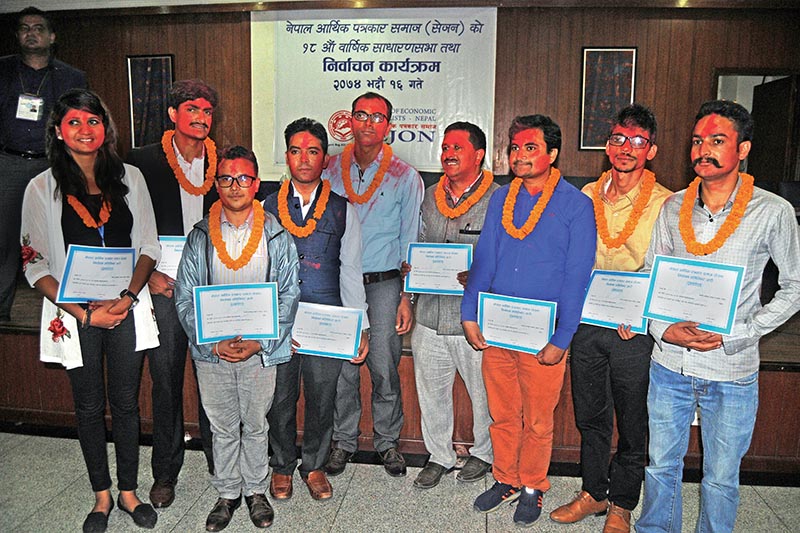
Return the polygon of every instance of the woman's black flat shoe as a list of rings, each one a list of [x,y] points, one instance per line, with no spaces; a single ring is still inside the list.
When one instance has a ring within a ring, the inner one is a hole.
[[[145,503],[141,503],[132,511],[130,511],[124,507],[120,498],[118,497],[117,503],[120,510],[131,516],[135,524],[140,527],[149,529],[153,529],[157,522],[158,516],[152,505]]]
[[[108,522],[108,517],[114,506],[114,502],[112,498],[108,514],[101,512],[93,512],[89,513],[83,523],[82,529],[83,533],[103,533],[107,530]]]

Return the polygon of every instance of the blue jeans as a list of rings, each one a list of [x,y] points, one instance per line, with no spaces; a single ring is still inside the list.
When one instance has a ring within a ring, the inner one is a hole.
[[[682,524],[681,482],[684,456],[687,452],[690,426],[696,407],[700,409],[701,431],[703,454],[703,474],[697,532],[731,532],[734,527],[739,500],[739,471],[741,460],[750,445],[758,406],[758,372],[735,381],[718,382],[678,374],[652,361],[650,372],[650,384],[648,400],[650,442],[649,447],[650,465],[645,470],[645,487],[642,514],[636,524],[637,533],[660,532],[680,532]]]

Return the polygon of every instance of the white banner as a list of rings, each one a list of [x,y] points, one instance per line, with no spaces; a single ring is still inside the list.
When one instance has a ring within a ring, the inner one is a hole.
[[[283,164],[285,148],[283,130],[293,120],[305,116],[321,121],[328,129],[331,155],[338,153],[352,138],[348,120],[353,99],[366,91],[379,92],[393,104],[392,129],[387,139],[396,154],[419,170],[440,171],[439,153],[444,127],[455,121],[470,121],[481,127],[491,141],[493,121],[496,20],[496,8],[438,9],[337,10],[333,19],[330,11],[281,11],[275,27],[275,115],[273,149],[273,163]],[[254,94],[262,89],[254,82]]]

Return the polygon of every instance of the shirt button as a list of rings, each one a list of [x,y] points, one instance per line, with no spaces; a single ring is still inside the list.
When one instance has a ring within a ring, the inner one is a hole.
[[[299,279],[298,282],[299,285],[303,283],[303,280],[301,279]]]
[[[304,254],[301,254],[298,256],[300,260],[303,260],[304,258]]]

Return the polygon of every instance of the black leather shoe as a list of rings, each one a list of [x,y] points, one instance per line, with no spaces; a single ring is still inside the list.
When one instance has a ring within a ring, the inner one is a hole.
[[[404,458],[395,447],[393,447],[379,453],[384,465],[384,467],[388,474],[393,477],[401,477],[406,475],[406,464]]]
[[[482,480],[490,470],[492,465],[474,456],[470,456],[459,473],[457,474],[456,479],[461,482],[476,482]]]
[[[417,476],[413,483],[415,487],[423,489],[429,489],[438,485],[444,475],[445,475],[454,469],[448,469],[437,463],[429,461]]]
[[[108,514],[98,511],[89,513],[83,523],[82,529],[83,533],[103,533],[107,530],[109,513],[114,509],[114,502],[112,498]]]
[[[231,499],[219,498],[209,514],[206,521],[206,531],[215,532],[223,530],[229,524],[234,512],[241,505],[241,495],[235,499]]]
[[[337,447],[332,450],[328,460],[324,467],[324,471],[330,476],[335,476],[341,474],[345,469],[347,463],[353,455],[353,453]]]
[[[155,481],[150,491],[149,496],[151,504],[156,508],[164,508],[168,507],[173,503],[175,496],[175,490],[176,480],[170,479],[161,479]]]
[[[150,504],[144,503],[138,504],[133,511],[126,509],[122,503],[121,498],[118,496],[117,504],[120,510],[131,516],[135,524],[140,527],[149,529],[153,529],[157,523],[158,515]]]
[[[273,523],[274,517],[274,511],[264,494],[258,494],[258,493],[251,496],[246,496],[245,500],[249,511],[249,515],[252,522],[257,528],[264,528],[268,527]]]

